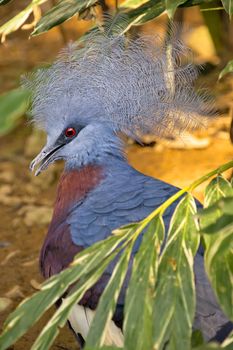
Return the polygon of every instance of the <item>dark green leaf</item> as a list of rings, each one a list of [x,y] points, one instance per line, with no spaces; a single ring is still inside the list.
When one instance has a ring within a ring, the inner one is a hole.
[[[150,224],[148,229],[145,233],[139,250],[134,259],[132,274],[126,296],[124,316],[124,326],[125,346],[127,350],[145,350],[152,349],[152,316],[153,296],[155,283],[155,279],[157,274],[158,256],[164,235],[164,225],[161,217],[157,216]]]
[[[25,113],[28,107],[30,93],[26,90],[19,88],[5,93],[0,96],[0,136],[6,134],[14,128],[17,124],[19,120]]]
[[[231,19],[231,15],[233,14],[233,0],[221,0],[221,1],[226,12],[229,14],[229,15]]]
[[[76,14],[85,10],[94,5],[97,1],[98,0],[82,0],[84,1],[76,0],[60,0],[56,6],[55,6],[46,13],[41,18],[36,25],[32,35],[35,35],[40,34],[47,31],[55,26],[60,24],[72,17]]]
[[[204,344],[204,339],[201,331],[199,330],[194,330],[192,333],[191,342],[192,348],[194,348],[203,344]]]
[[[10,2],[12,0],[0,0],[0,5],[4,5]]]
[[[209,344],[204,344],[197,347],[191,348],[194,350],[222,350],[225,348],[222,348],[219,344],[215,343],[207,343]]]
[[[232,60],[230,61],[229,61],[222,71],[221,71],[219,75],[219,79],[220,79],[224,76],[229,73],[233,73],[233,60]]]
[[[165,6],[164,1],[160,0],[156,1],[152,0],[151,0],[149,1],[135,9],[125,12],[124,11],[124,16],[118,16],[118,17],[115,22],[115,26],[116,28],[120,28],[120,32],[122,33],[127,32],[130,28],[131,26],[136,25],[140,25],[155,18],[161,14],[165,11]]]
[[[210,6],[211,7],[214,0],[187,0],[185,3],[180,5],[180,7],[188,7],[200,5],[204,3],[208,4],[209,2]]]
[[[185,3],[187,1],[185,0],[165,0],[166,8],[169,18],[173,18],[173,17],[178,6]]]
[[[212,349],[219,350],[232,350],[233,348],[233,333],[231,333],[224,341],[220,346],[219,343],[210,343],[201,345],[197,347],[194,347],[193,350],[214,350]]]
[[[181,200],[176,209],[171,221],[168,234],[168,240],[160,260],[158,270],[158,275],[155,293],[154,314],[153,320],[154,328],[153,336],[154,338],[154,348],[159,350],[164,348],[166,343],[166,349],[189,349],[191,342],[192,325],[195,312],[195,293],[193,269],[193,258],[196,253],[199,243],[199,239],[197,223],[194,217],[196,210],[195,202],[191,195],[188,195]]]
[[[107,334],[107,328],[115,310],[119,295],[127,272],[132,249],[134,241],[127,247],[120,257],[115,267],[109,282],[103,293],[99,302],[95,316],[90,328],[88,336],[86,342],[87,347],[95,346],[99,346],[103,345],[106,337],[108,338],[110,334]],[[118,343],[113,345],[122,346],[121,340],[117,339]],[[111,343],[114,339],[109,339]]]

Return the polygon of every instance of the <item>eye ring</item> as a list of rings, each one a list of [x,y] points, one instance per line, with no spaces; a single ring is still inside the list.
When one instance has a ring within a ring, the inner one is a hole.
[[[67,138],[71,138],[75,136],[76,135],[76,131],[75,128],[71,127],[67,128],[65,131],[65,135]]]

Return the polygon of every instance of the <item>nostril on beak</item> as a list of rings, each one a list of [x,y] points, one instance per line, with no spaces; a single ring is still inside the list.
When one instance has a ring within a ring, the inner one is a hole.
[[[36,165],[46,156],[46,152],[44,151],[43,151],[37,155],[32,161],[29,166],[30,171],[33,171]]]

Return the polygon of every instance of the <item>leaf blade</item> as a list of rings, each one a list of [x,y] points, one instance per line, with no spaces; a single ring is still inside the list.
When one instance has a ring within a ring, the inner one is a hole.
[[[194,217],[196,210],[195,202],[191,195],[187,195],[179,203],[173,215],[170,225],[168,235],[168,241],[163,252],[159,263],[157,283],[155,291],[153,322],[156,327],[153,332],[154,348],[163,350],[163,346],[168,342],[167,349],[179,349],[177,348],[189,349],[191,342],[192,324],[195,312],[195,290],[193,270],[193,262],[199,242],[199,237],[197,234],[197,223]]]
[[[129,262],[134,241],[125,249],[125,250],[120,257],[115,267],[107,286],[104,291],[100,299],[96,312],[94,319],[91,324],[91,325],[86,342],[86,347],[96,346],[100,346],[104,344],[105,333],[107,324],[111,319],[121,290],[128,267]],[[108,312],[107,314],[106,309]]]
[[[73,283],[83,275],[90,272],[93,267],[114,251],[117,247],[127,236],[127,232],[124,232],[122,235],[112,236],[104,241],[100,241],[91,247],[78,254],[69,268],[63,271],[58,275],[56,275],[51,278],[42,285],[42,289],[31,297],[24,300],[8,317],[4,324],[4,328],[0,338],[1,350],[6,349],[18,339],[41,317],[43,313],[59,299],[65,292],[69,285]]]
[[[158,264],[158,255],[160,251],[160,247],[164,236],[164,225],[161,217],[157,216],[151,223],[148,229],[144,234],[143,240],[138,252],[135,257],[132,270],[132,274],[127,291],[125,303],[124,320],[124,334],[125,340],[124,345],[127,350],[147,350],[152,348],[152,309],[154,288]]]
[[[26,112],[28,107],[30,94],[28,91],[18,88],[5,93],[0,96],[0,136],[4,135],[10,132],[17,124],[19,120]]]
[[[57,5],[52,8],[47,12],[43,15],[36,25],[31,35],[34,36],[42,33],[47,31],[55,26],[56,26],[64,22],[80,12],[84,11],[95,4],[98,0],[86,0],[82,1],[76,0],[60,0]]]

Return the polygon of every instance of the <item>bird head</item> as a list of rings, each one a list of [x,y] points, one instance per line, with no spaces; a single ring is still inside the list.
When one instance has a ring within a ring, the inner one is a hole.
[[[47,134],[47,143],[40,153],[31,163],[31,170],[38,166],[36,175],[58,159],[64,159],[68,168],[80,167],[87,164],[105,162],[108,157],[123,157],[122,144],[118,136],[122,133],[137,139],[144,134],[153,134],[159,137],[163,136],[173,136],[187,128],[192,129],[204,121],[203,117],[210,109],[204,98],[195,92],[193,87],[197,74],[197,70],[191,63],[181,64],[179,56],[185,52],[186,48],[180,40],[171,36],[168,43],[157,37],[141,37],[135,40],[126,39],[123,35],[107,36],[101,33],[95,33],[83,43],[70,45],[61,53],[56,61],[48,68],[40,69],[27,78],[26,87],[31,90],[32,98],[31,113],[36,124],[44,129]],[[167,47],[172,47],[172,54],[168,55]]]

